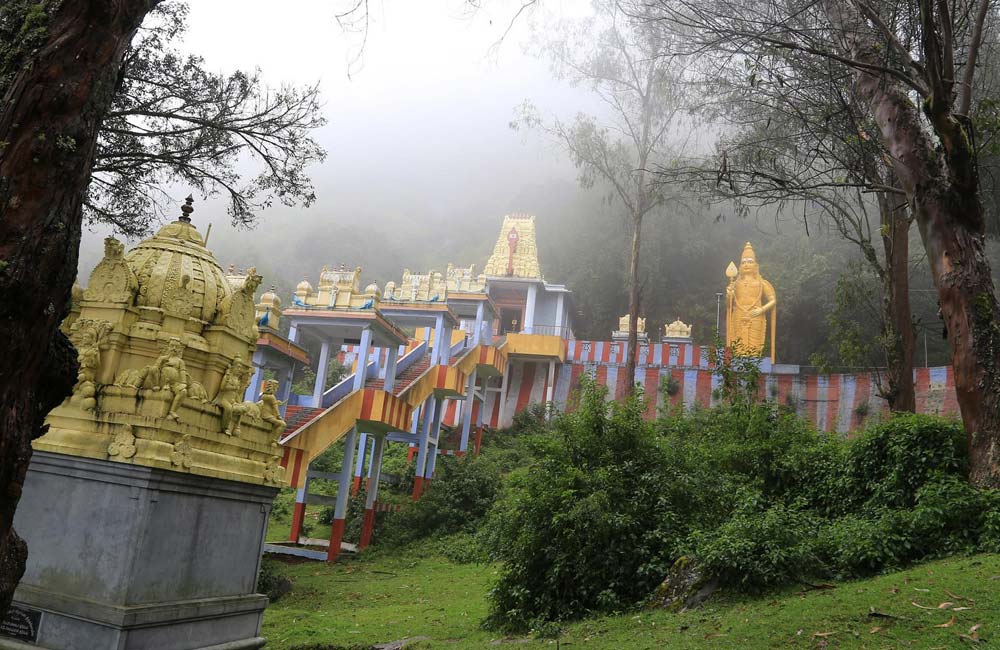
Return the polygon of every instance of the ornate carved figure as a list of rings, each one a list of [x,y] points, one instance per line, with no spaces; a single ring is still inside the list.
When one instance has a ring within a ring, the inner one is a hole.
[[[264,475],[264,480],[269,483],[275,484],[279,484],[282,482],[284,475],[284,468],[280,466],[277,462],[272,462],[265,466]]]
[[[771,328],[771,347],[770,352],[773,363],[776,359],[775,343],[776,297],[773,286],[759,275],[759,269],[752,246],[748,241],[743,250],[738,270],[734,263],[730,263],[727,273],[730,281],[726,289],[727,301],[727,319],[726,342],[728,347],[741,354],[761,355],[765,344],[767,325],[765,314],[770,312]]]
[[[100,364],[101,352],[100,347],[106,335],[111,330],[111,323],[102,320],[80,319],[74,325],[70,337],[77,349],[79,366],[76,384],[70,401],[79,405],[84,411],[93,411],[96,407],[96,377]]]
[[[279,407],[286,402],[277,400],[276,394],[278,387],[278,382],[274,380],[266,380],[264,383],[261,398],[257,403],[259,407],[262,420],[268,423],[272,426],[272,433],[276,436],[280,435],[284,430],[286,426],[286,422],[280,416]],[[275,439],[272,444],[278,444]]]
[[[183,274],[178,285],[172,290],[170,298],[164,303],[167,310],[175,314],[186,318],[193,316],[197,306],[197,299],[190,285],[191,277],[187,274]]]
[[[83,295],[85,300],[124,303],[131,303],[138,289],[138,281],[135,274],[126,262],[124,244],[113,237],[106,237],[105,242],[105,254],[103,259],[95,268],[91,274],[88,286]]]
[[[151,372],[147,372],[147,380],[152,381],[154,390],[168,389],[173,397],[166,417],[177,421],[179,417],[177,410],[183,398],[187,396],[188,386],[186,382],[188,375],[183,359],[183,344],[179,338],[173,336],[168,342],[165,352],[156,361]]]
[[[244,394],[249,378],[249,368],[240,355],[236,355],[224,375],[217,395],[214,402],[222,408],[222,426],[224,434],[239,436],[240,432],[239,426],[246,409],[245,405],[240,398]]]
[[[173,450],[170,457],[171,463],[176,466],[186,469],[190,469],[193,464],[193,453],[194,449],[191,440],[191,434],[186,434],[178,442],[173,445]]]
[[[128,459],[134,457],[137,451],[136,442],[136,438],[133,432],[131,425],[125,424],[122,429],[115,433],[111,442],[108,447],[107,452],[109,456],[121,459]]]
[[[224,299],[220,305],[216,323],[228,326],[237,332],[250,338],[256,338],[258,331],[255,317],[255,293],[262,280],[262,276],[257,274],[255,268],[252,267],[246,271],[246,278],[242,286]]]

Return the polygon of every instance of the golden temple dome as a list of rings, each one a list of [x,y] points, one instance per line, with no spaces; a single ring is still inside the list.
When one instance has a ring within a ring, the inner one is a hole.
[[[223,301],[233,295],[233,290],[216,258],[205,246],[204,239],[191,223],[190,215],[193,210],[193,199],[189,195],[178,220],[164,226],[152,237],[139,244],[124,258],[138,279],[137,304],[141,307],[160,308],[173,315],[196,318],[209,322],[213,321]]]
[[[272,307],[281,307],[281,298],[276,294],[274,285],[271,285],[269,289],[261,295],[260,302],[261,304],[268,305]]]
[[[297,285],[296,289],[296,293],[304,292],[305,293],[311,293],[313,289],[311,283],[304,279]]]

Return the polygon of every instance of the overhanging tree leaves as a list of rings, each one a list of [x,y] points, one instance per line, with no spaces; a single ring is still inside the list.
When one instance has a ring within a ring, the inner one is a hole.
[[[929,260],[951,346],[957,395],[968,437],[971,461],[970,479],[982,486],[1000,486],[1000,308],[985,251],[985,212],[982,204],[972,117],[976,63],[990,11],[989,0],[886,2],[870,4],[864,0],[780,1],[769,0],[659,0],[656,10],[663,24],[693,34],[691,48],[706,56],[720,55],[738,63],[757,60],[774,51],[793,51],[849,67],[857,94],[875,125],[897,182],[909,202]]]
[[[107,222],[129,237],[145,234],[151,226],[173,210],[173,202],[163,189],[171,181],[207,194],[221,193],[229,199],[228,212],[234,224],[247,226],[254,222],[259,211],[278,201],[285,205],[310,205],[315,198],[312,185],[305,172],[308,165],[324,160],[325,153],[311,137],[312,131],[326,123],[321,114],[318,86],[267,88],[257,72],[238,71],[228,75],[207,71],[202,57],[180,54],[174,44],[184,35],[187,5],[172,1],[159,6],[150,20],[138,33],[126,55],[116,96],[101,128],[92,181],[85,204],[85,215],[91,222]],[[256,166],[258,171],[245,178],[248,167]]]

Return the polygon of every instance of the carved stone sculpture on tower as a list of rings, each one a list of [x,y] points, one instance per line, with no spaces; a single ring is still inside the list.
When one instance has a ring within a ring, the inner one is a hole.
[[[115,303],[131,303],[139,288],[139,284],[135,274],[126,262],[124,244],[113,237],[108,236],[104,243],[105,252],[104,257],[91,273],[88,286],[82,295],[83,299],[90,301],[99,301]]]
[[[188,387],[186,381],[188,375],[183,359],[183,344],[179,338],[173,337],[168,341],[166,349],[153,366],[154,370],[150,373],[154,390],[168,389],[172,396],[166,417],[178,421],[179,415],[177,410],[186,394]]]
[[[738,354],[760,356],[763,352],[766,340],[767,324],[766,314],[770,313],[770,354],[772,362],[776,361],[775,338],[776,312],[776,297],[774,287],[760,276],[758,264],[751,244],[747,242],[743,250],[739,266],[731,262],[726,272],[729,282],[726,291],[727,300],[726,343],[728,347]]]
[[[111,323],[104,320],[82,319],[75,322],[71,331],[70,337],[77,349],[79,365],[77,379],[71,398],[71,403],[78,404],[83,411],[93,411],[97,406],[96,393],[97,372],[100,365],[101,352],[100,347],[105,337],[112,327]]]
[[[258,275],[255,268],[252,267],[245,272],[245,277],[237,281],[233,275],[226,278],[230,283],[235,284],[233,293],[221,302],[216,320],[218,324],[225,325],[237,332],[251,337],[255,339],[258,333],[257,323],[255,317],[255,293],[262,280],[262,276]]]
[[[277,400],[276,394],[278,386],[278,382],[273,380],[266,380],[263,385],[263,390],[261,395],[261,399],[257,403],[259,407],[261,419],[272,426],[275,439],[272,444],[277,445],[277,436],[283,432],[286,427],[286,421],[280,417],[280,413],[279,408],[286,402]]]
[[[222,426],[224,434],[239,436],[241,420],[246,410],[241,399],[249,382],[249,368],[243,360],[241,355],[237,355],[230,364],[223,378],[217,395],[214,402],[222,408]]]

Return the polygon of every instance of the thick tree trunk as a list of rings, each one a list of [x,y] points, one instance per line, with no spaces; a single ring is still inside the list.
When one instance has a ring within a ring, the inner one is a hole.
[[[1000,309],[985,248],[983,209],[977,193],[966,194],[942,183],[920,188],[917,193],[918,224],[928,256],[951,349],[956,392],[969,444],[971,481],[979,486],[1000,487]]]
[[[43,3],[49,15],[44,46],[26,54],[19,63],[0,103],[0,339],[4,348],[0,358],[0,615],[8,606],[23,571],[28,550],[11,527],[31,454],[30,441],[42,433],[44,416],[68,395],[75,380],[76,351],[57,329],[66,311],[76,269],[82,217],[81,204],[90,176],[98,129],[115,91],[122,56],[140,22],[157,0],[65,0]]]
[[[885,339],[888,388],[882,392],[893,412],[914,412],[916,407],[913,375],[915,336],[909,298],[908,251],[910,223],[906,200],[894,200],[894,196],[882,196],[880,200],[881,231],[885,260],[883,335]]]
[[[639,267],[642,220],[642,215],[633,218],[632,224],[633,228],[631,251],[629,283],[629,332],[627,342],[627,357],[625,369],[626,384],[627,388],[626,396],[631,396],[635,391],[635,374],[638,352],[638,320],[640,308]]]
[[[928,86],[932,92],[921,105],[941,145],[937,147],[927,132],[916,104],[911,100],[908,89],[885,76],[859,70],[857,74],[859,92],[870,104],[882,139],[894,163],[894,170],[911,202],[939,296],[939,304],[949,335],[957,396],[968,441],[970,457],[970,481],[979,486],[1000,487],[1000,309],[985,248],[985,222],[969,121],[952,113],[953,96],[947,95],[951,81],[942,77],[944,70],[928,64]],[[834,27],[843,37],[846,51],[856,60],[878,66],[882,61],[879,43],[865,39],[862,21],[851,3],[844,0],[827,0],[827,13]],[[925,50],[937,35],[924,28]]]

